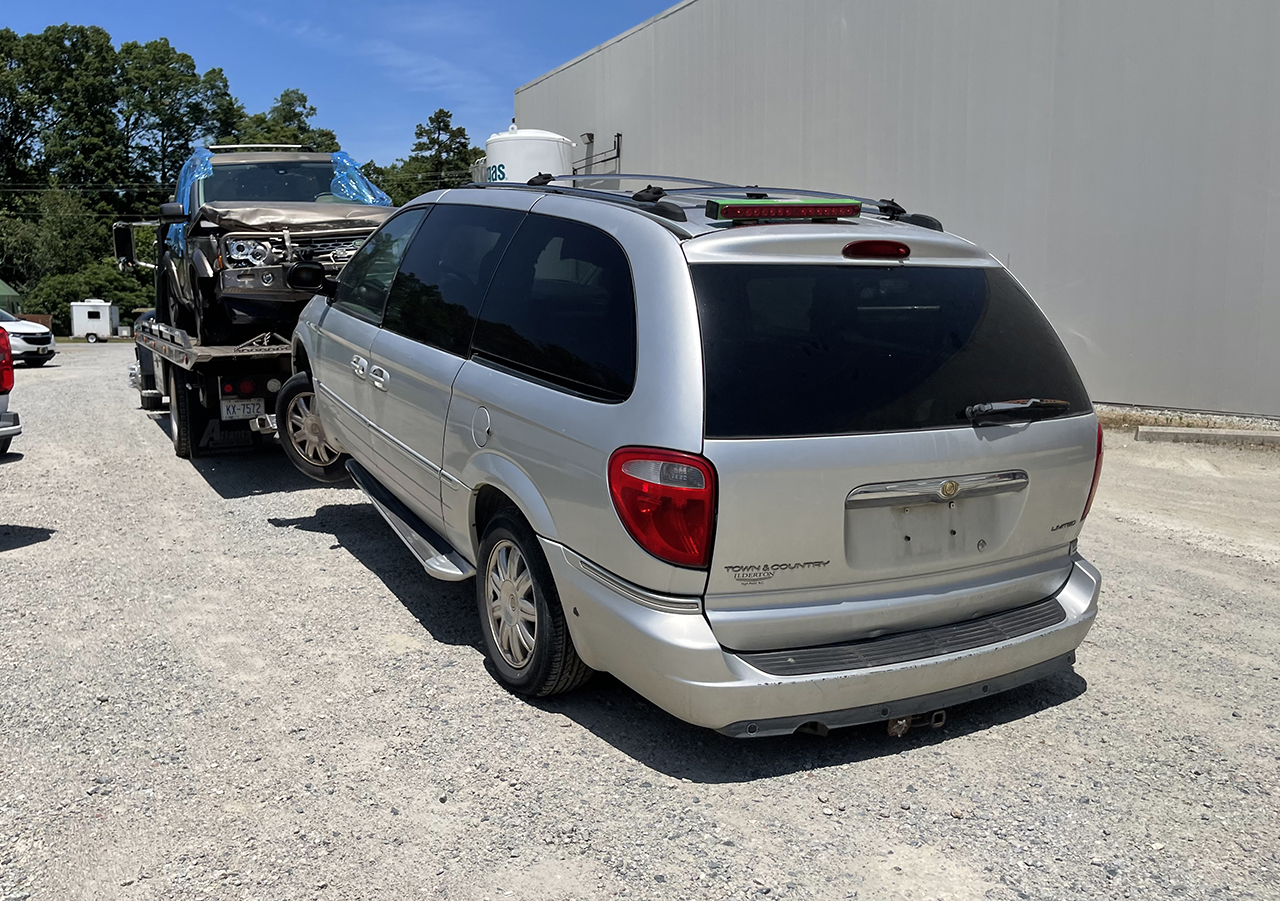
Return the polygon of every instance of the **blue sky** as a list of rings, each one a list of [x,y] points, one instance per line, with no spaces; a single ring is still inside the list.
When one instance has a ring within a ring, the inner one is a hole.
[[[3,0],[0,25],[24,34],[63,22],[100,25],[117,43],[167,37],[176,48],[193,56],[199,71],[222,66],[235,93],[251,113],[266,109],[283,88],[300,87],[319,110],[313,124],[334,129],[343,147],[361,162],[373,158],[383,164],[410,151],[414,126],[440,106],[450,110],[476,144],[510,124],[515,88],[673,5],[677,0],[635,0],[536,2],[497,0],[479,3],[288,0],[272,2],[152,2],[148,0],[48,0],[37,3]]]

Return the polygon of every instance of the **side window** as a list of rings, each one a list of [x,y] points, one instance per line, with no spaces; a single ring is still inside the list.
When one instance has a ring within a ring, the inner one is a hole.
[[[530,214],[522,223],[500,265],[482,307],[473,344],[475,354],[533,378],[599,401],[620,402],[629,396],[634,384],[636,361],[636,312],[631,271],[623,250],[614,239],[599,229],[559,218]]]
[[[375,323],[381,320],[384,303],[401,258],[409,239],[428,212],[428,208],[416,208],[400,214],[387,221],[363,244],[341,272],[334,306],[360,318]]]
[[[460,356],[466,356],[479,307],[499,261],[525,213],[518,211],[476,206],[438,204],[411,241],[390,292],[383,321],[385,329]]]

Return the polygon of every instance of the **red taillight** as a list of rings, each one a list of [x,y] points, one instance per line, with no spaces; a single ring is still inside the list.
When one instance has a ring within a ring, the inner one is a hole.
[[[232,395],[235,391],[234,386],[229,383],[224,384],[222,389],[224,394]]]
[[[615,510],[626,529],[639,545],[658,558],[681,566],[704,567],[709,564],[716,497],[715,472],[708,460],[693,454],[649,448],[627,447],[615,451],[609,461],[608,483]]]
[[[1085,508],[1081,517],[1081,523],[1088,516],[1098,487],[1103,461],[1103,429],[1099,422],[1097,433],[1097,444],[1095,466],[1092,482]]]
[[[11,346],[8,334],[4,329],[0,327],[0,394],[7,394],[14,388],[14,373]]]
[[[887,240],[861,240],[847,244],[843,249],[842,253],[844,257],[852,259],[881,259],[902,260],[908,258],[910,254],[910,248],[905,244],[900,242]]]
[[[240,395],[245,396],[253,394],[255,390],[255,383],[248,379],[242,379],[237,386]]]

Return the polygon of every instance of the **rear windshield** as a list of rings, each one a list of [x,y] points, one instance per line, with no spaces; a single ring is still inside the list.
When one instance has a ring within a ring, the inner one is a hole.
[[[797,437],[968,426],[964,408],[972,404],[1029,398],[1061,399],[1070,405],[1062,416],[1087,412],[1092,408],[1078,374],[1051,325],[1007,271],[996,268],[889,267],[739,264],[699,264],[691,266],[702,332],[706,386],[706,437],[711,438]]]

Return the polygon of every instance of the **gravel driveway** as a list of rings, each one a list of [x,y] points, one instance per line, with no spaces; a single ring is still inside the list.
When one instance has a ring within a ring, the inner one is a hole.
[[[320,487],[296,474],[279,452],[185,462],[172,455],[165,417],[143,413],[125,380],[130,344],[70,345],[44,370],[19,368],[12,402],[26,430],[0,465],[0,899],[731,898],[1280,898],[1280,452],[1141,443],[1110,433],[1102,487],[1080,546],[1104,573],[1102,612],[1073,673],[950,711],[947,726],[890,739],[882,726],[757,741],[736,741],[677,722],[606,676],[572,695],[534,704],[505,693],[486,672],[470,586],[430,581],[354,487]]]

